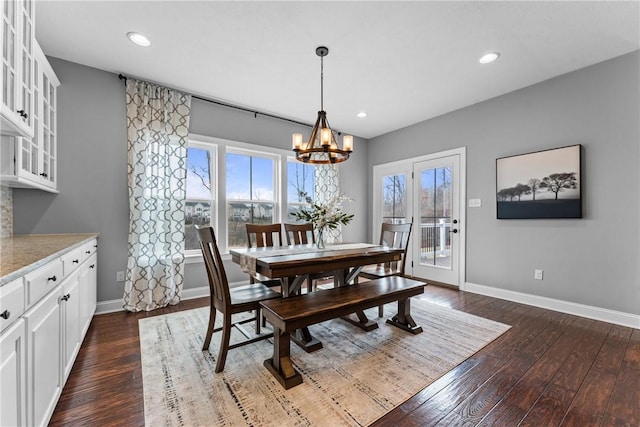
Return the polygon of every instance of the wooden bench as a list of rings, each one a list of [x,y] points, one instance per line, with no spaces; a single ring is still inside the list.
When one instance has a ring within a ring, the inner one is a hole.
[[[301,328],[394,301],[398,301],[398,314],[386,322],[416,335],[423,330],[413,320],[410,313],[410,297],[424,293],[425,283],[397,276],[393,276],[352,285],[329,289],[286,298],[264,301],[260,302],[264,316],[274,327],[274,349],[272,358],[265,360],[264,365],[274,376],[286,390],[302,383],[302,376],[295,370],[290,359],[290,333]]]

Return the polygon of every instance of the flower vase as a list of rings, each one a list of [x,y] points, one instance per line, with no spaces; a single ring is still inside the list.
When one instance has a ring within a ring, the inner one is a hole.
[[[325,247],[326,242],[325,241],[326,237],[324,231],[325,231],[324,227],[322,227],[316,229],[316,247],[319,249],[324,249]]]

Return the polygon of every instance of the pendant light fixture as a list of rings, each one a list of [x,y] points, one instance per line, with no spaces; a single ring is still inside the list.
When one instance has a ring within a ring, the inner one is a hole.
[[[296,159],[304,163],[321,164],[330,164],[343,162],[348,159],[353,150],[353,136],[344,134],[342,142],[342,149],[337,145],[335,132],[331,129],[327,120],[323,105],[323,58],[328,55],[329,51],[327,47],[321,46],[316,49],[316,53],[321,59],[321,108],[309,139],[306,143],[303,143],[303,135],[299,133],[293,133],[293,150],[296,154]]]

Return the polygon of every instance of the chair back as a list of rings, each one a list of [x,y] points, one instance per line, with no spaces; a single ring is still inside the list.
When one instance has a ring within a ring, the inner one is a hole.
[[[297,245],[302,244],[315,243],[315,239],[313,231],[313,223],[295,224],[289,224],[285,223],[284,227],[287,243],[287,245]]]
[[[248,247],[267,247],[274,246],[274,234],[276,238],[277,246],[283,246],[282,239],[281,224],[246,224],[247,240]]]
[[[230,293],[227,279],[221,256],[218,249],[214,232],[212,227],[208,226],[196,226],[197,234],[203,255],[209,283],[211,298],[213,306],[223,311],[224,308],[230,306],[231,302]]]
[[[380,242],[380,245],[384,245],[390,247],[403,249],[403,253],[400,261],[396,261],[384,264],[385,269],[399,270],[401,275],[405,275],[405,260],[410,236],[412,227],[412,223],[398,224],[382,223]]]

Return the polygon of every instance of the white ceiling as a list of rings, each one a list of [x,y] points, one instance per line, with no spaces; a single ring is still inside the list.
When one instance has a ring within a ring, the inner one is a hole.
[[[63,1],[39,0],[36,5],[36,36],[46,54],[104,70],[149,80],[204,96],[310,123],[314,122],[320,106],[320,60],[315,53],[316,46],[326,45],[331,51],[324,61],[324,106],[333,128],[369,138],[470,105],[640,48],[639,1],[502,2],[484,1],[343,2],[193,1]],[[151,39],[151,47],[141,49],[124,36],[130,31],[142,32]],[[487,51],[501,51],[501,57],[494,64],[480,65],[476,60]],[[364,109],[369,117],[359,120],[356,113]]]

